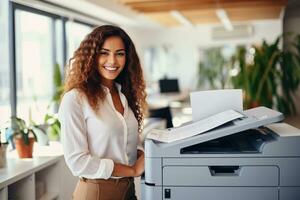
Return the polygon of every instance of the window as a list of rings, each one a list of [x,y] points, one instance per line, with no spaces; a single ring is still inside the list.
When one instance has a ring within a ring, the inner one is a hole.
[[[53,29],[53,19],[49,17],[17,9],[15,12],[16,54],[16,68],[17,90],[17,116],[27,120],[31,119],[37,123],[41,123],[47,111],[47,107],[51,100],[53,92],[53,71],[54,67],[53,42],[53,37],[52,33]]]
[[[61,70],[62,70],[64,66],[66,61],[64,59],[64,51],[63,34],[63,27],[64,25],[60,19],[56,19],[55,22],[55,38],[56,48],[53,50],[55,50],[56,62],[60,66]]]
[[[10,95],[10,81],[9,76],[10,78],[9,65],[9,58],[8,51],[9,53],[8,43],[9,39],[8,38],[8,1],[1,1],[0,12],[0,31],[1,35],[0,40],[0,91],[0,126],[4,124],[9,118],[11,114]]]
[[[8,120],[10,115],[16,115],[24,119],[28,122],[32,119],[36,124],[43,123],[45,114],[49,112],[53,113],[57,111],[57,107],[51,103],[55,88],[53,81],[54,68],[56,63],[60,66],[61,72],[63,72],[63,68],[67,61],[72,55],[74,50],[78,47],[83,38],[92,30],[91,25],[84,24],[83,22],[71,21],[67,21],[67,18],[41,10],[33,8],[6,0],[0,6],[0,30],[1,34],[0,41],[0,87],[1,91],[0,96],[0,124]],[[12,43],[8,42],[9,30],[13,30],[12,39]],[[8,11],[14,15],[14,19],[10,19],[15,23],[9,23]],[[9,48],[12,50],[12,56],[9,57]],[[11,81],[13,83],[11,87],[8,86]],[[9,63],[9,58],[14,62]],[[10,74],[10,68],[14,69]]]
[[[69,21],[66,23],[67,41],[67,58],[70,59],[73,55],[74,51],[79,47],[80,43],[88,33],[90,33],[92,29],[90,26],[85,25],[75,22]]]

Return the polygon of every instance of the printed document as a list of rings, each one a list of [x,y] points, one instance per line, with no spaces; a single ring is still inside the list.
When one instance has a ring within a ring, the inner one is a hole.
[[[168,143],[197,135],[203,133],[233,120],[244,117],[245,116],[236,111],[232,110],[228,110],[224,111],[206,118],[183,126],[172,128],[171,128],[164,130],[152,129],[148,135],[147,134],[147,138],[162,142]]]
[[[200,120],[201,120],[209,116],[222,112],[226,110],[232,109],[239,112],[243,111],[243,105],[242,90],[240,89],[226,89],[224,90],[215,90],[201,91],[193,92],[190,94],[190,98],[192,110],[192,114],[193,120],[194,122]]]

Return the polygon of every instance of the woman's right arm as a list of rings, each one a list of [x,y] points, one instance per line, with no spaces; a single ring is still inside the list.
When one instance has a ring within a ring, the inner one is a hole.
[[[64,150],[64,155],[66,163],[74,176],[79,176],[87,178],[97,179],[98,178],[107,179],[111,177],[114,167],[114,163],[112,159],[101,158],[91,155],[89,149],[87,138],[87,130],[82,105],[78,96],[78,91],[72,90],[65,94],[61,102],[59,110],[59,118],[61,125],[61,130],[62,142]]]

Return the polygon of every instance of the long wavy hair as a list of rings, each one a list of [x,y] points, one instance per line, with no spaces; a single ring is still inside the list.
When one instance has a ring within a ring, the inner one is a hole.
[[[134,114],[138,122],[138,129],[140,133],[142,131],[144,115],[146,111],[146,100],[145,83],[141,66],[134,44],[126,32],[117,26],[108,25],[104,25],[96,28],[89,34],[85,38],[81,43],[78,49],[74,52],[73,56],[69,61],[69,63],[66,67],[66,75],[64,87],[64,93],[65,93],[75,88],[82,94],[87,97],[88,102],[95,112],[99,109],[101,109],[101,103],[105,97],[105,90],[101,87],[102,79],[99,73],[97,63],[101,48],[107,38],[114,36],[120,37],[124,43],[125,47],[126,57],[125,65],[122,71],[114,81],[118,83],[122,86],[122,93],[126,96],[128,103]]]

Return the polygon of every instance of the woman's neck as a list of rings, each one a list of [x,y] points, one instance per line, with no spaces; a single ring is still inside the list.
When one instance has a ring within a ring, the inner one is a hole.
[[[113,93],[117,91],[114,81],[103,81],[102,84],[103,85],[109,89],[110,93]]]
[[[101,84],[108,88],[110,90],[114,89],[114,81],[109,81],[103,80]]]

